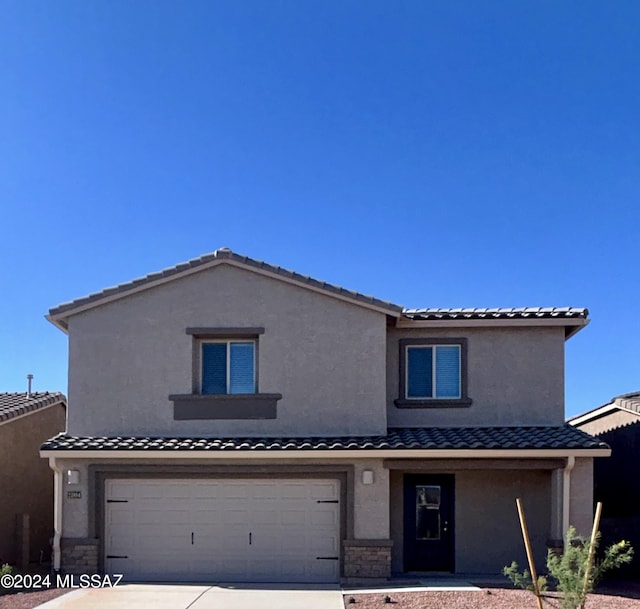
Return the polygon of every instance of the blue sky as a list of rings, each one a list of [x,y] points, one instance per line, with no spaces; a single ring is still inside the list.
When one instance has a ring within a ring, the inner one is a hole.
[[[591,325],[567,342],[566,391],[568,416],[601,404],[615,395],[640,389],[640,316],[634,306],[639,297],[640,155],[640,4],[636,2],[555,1],[477,2],[310,0],[167,2],[0,0],[0,227],[0,391],[24,390],[26,373],[35,373],[35,389],[66,390],[66,337],[42,317],[54,305],[223,247],[407,306],[587,306],[591,312]]]

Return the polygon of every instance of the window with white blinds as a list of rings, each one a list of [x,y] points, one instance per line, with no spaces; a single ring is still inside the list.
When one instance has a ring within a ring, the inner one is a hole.
[[[440,344],[432,345],[406,346],[406,373],[405,386],[407,399],[458,399],[462,397],[461,378],[461,346],[457,344]]]
[[[201,394],[251,394],[256,392],[255,367],[255,341],[214,341],[202,343],[201,360],[202,364],[201,379]]]

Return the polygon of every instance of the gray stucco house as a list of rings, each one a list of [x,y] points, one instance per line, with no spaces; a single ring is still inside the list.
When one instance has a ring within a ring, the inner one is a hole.
[[[640,576],[640,495],[637,470],[640,459],[640,392],[633,392],[614,397],[608,403],[569,419],[570,424],[596,437],[610,446],[612,453],[609,459],[597,460],[594,465],[594,501],[600,501],[603,505],[601,527],[603,545],[617,542],[623,539],[628,540],[636,550],[633,561],[619,570],[615,576],[638,579]]]
[[[587,310],[570,308],[411,310],[221,249],[197,259],[51,309],[48,319],[69,335],[69,407],[67,432],[44,443],[40,455],[49,459],[56,476],[55,567],[70,572],[97,570],[125,574],[129,580],[326,582],[416,572],[496,573],[513,559],[524,559],[514,499],[523,498],[536,555],[542,560],[548,543],[557,544],[569,523],[588,531],[592,514],[592,459],[610,454],[607,445],[564,423],[564,342],[587,324]]]
[[[39,458],[39,449],[42,443],[53,435],[65,431],[66,397],[60,392],[0,392],[0,564],[7,563],[17,566],[21,569],[27,569],[30,562],[49,562],[51,555],[50,539],[53,535],[53,474],[46,462]]]

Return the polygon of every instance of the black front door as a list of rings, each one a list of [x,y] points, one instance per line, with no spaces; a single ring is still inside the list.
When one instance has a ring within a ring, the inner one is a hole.
[[[406,474],[404,480],[404,571],[453,571],[453,553],[454,475],[422,475]]]

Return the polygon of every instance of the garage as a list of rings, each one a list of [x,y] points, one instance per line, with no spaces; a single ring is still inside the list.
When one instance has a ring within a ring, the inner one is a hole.
[[[104,564],[106,573],[123,573],[128,581],[306,582],[337,582],[340,575],[340,482],[332,479],[106,479],[105,484],[105,525]]]

